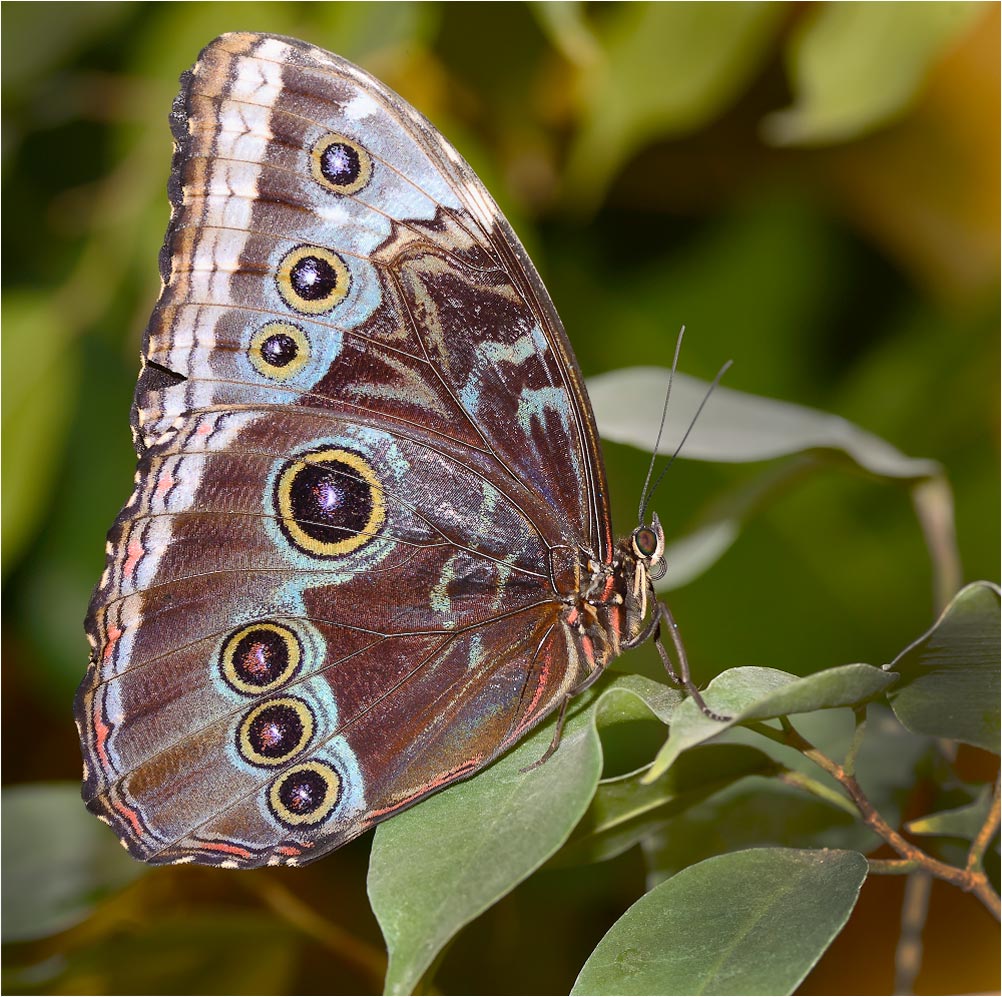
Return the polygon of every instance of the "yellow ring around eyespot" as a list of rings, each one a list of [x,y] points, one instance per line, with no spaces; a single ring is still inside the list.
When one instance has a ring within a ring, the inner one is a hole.
[[[331,767],[319,762],[313,761],[294,766],[273,782],[269,790],[269,803],[273,813],[282,822],[289,825],[310,825],[318,823],[327,817],[337,804],[340,796],[341,778]],[[304,814],[297,814],[288,809],[281,800],[280,791],[283,783],[304,771],[313,771],[324,779],[326,786],[326,795],[321,805],[311,812]]]
[[[222,656],[222,668],[224,679],[236,691],[256,696],[272,692],[288,681],[298,668],[301,657],[301,647],[295,632],[288,628],[274,623],[262,622],[246,626],[229,637],[224,646]],[[252,633],[261,630],[277,634],[283,641],[287,650],[287,664],[279,676],[265,685],[255,685],[242,679],[237,671],[234,656],[238,645],[243,638]]]
[[[342,135],[328,134],[317,141],[311,151],[311,169],[314,179],[325,188],[339,194],[348,195],[356,193],[366,186],[371,178],[372,170],[372,159],[365,149],[355,142]],[[333,183],[322,173],[322,156],[334,144],[342,144],[351,148],[358,155],[359,165],[359,175],[353,182],[344,185]]]
[[[289,251],[283,258],[279,266],[276,279],[278,289],[282,298],[289,307],[302,314],[318,315],[330,311],[346,297],[350,286],[350,272],[341,257],[327,249],[318,246],[300,245]],[[292,269],[307,257],[314,257],[328,263],[336,273],[335,287],[325,296],[312,300],[306,298],[297,293],[292,284]]]
[[[358,454],[350,451],[332,448],[308,454],[291,464],[282,473],[277,487],[278,509],[284,529],[292,542],[303,551],[322,557],[331,557],[350,553],[373,539],[385,519],[386,511],[384,494],[380,482],[372,466]],[[296,519],[292,503],[292,487],[298,474],[307,466],[336,462],[350,467],[369,486],[372,509],[365,525],[360,531],[337,542],[324,542],[316,540],[302,529]]]
[[[310,357],[310,344],[304,332],[298,327],[289,323],[269,322],[260,328],[252,337],[248,355],[253,366],[262,374],[271,379],[282,381],[289,379],[302,370]],[[267,340],[276,335],[284,335],[292,339],[297,348],[296,356],[284,366],[278,366],[268,362],[261,350]]]
[[[272,767],[284,764],[305,748],[313,736],[315,724],[312,712],[302,700],[287,697],[270,700],[259,705],[250,711],[244,718],[239,728],[238,739],[240,753],[244,759],[256,765]],[[255,719],[263,712],[277,706],[283,706],[293,709],[299,718],[302,729],[301,735],[295,746],[280,756],[269,756],[258,752],[250,740],[250,728]]]

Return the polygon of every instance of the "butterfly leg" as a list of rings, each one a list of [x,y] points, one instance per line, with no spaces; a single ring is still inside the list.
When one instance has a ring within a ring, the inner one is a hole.
[[[663,619],[667,626],[677,655],[679,667],[677,674],[674,668],[669,655],[660,638],[660,627],[655,627],[654,643],[662,659],[665,668],[671,680],[682,687],[693,700],[705,716],[719,722],[726,722],[732,718],[718,714],[708,708],[699,690],[692,681],[686,652],[675,620],[666,604],[662,602],[655,602],[656,611],[653,619],[659,623]]]
[[[620,645],[622,649],[631,649],[641,645],[652,639],[656,639],[656,635],[659,633],[661,621],[659,614],[655,613],[638,634],[632,638],[622,640]]]
[[[659,611],[655,613],[639,633],[633,638],[621,642],[622,649],[631,649],[652,640],[661,650],[660,643],[661,617]],[[672,661],[662,653],[663,664],[670,680],[676,686],[683,687],[684,683],[681,677],[676,673]]]
[[[550,744],[538,760],[520,770],[524,774],[544,764],[555,752],[559,745],[570,702],[596,682],[603,675],[604,668],[595,668],[584,680],[566,693],[560,705],[554,734]]]

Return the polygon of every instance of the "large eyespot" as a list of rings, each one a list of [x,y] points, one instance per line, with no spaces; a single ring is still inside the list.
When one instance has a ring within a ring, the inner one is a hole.
[[[277,284],[280,295],[289,306],[300,313],[314,315],[328,312],[344,299],[348,292],[350,284],[350,275],[346,264],[337,254],[318,246],[300,245],[288,252],[280,263],[277,276]]]
[[[315,725],[313,713],[304,701],[288,697],[268,701],[254,708],[244,717],[237,731],[237,746],[242,757],[253,764],[263,766],[275,766],[287,762],[306,747],[313,735]]]
[[[293,767],[276,779],[271,785],[268,792],[268,804],[273,815],[283,825],[290,828],[306,825],[314,825],[325,819],[338,803],[341,791],[341,779],[335,770],[328,765],[314,760]]]
[[[304,332],[298,327],[289,323],[269,322],[262,326],[253,336],[250,344],[249,358],[254,367],[262,374],[271,379],[282,381],[289,379],[300,371],[310,358],[309,342]]]
[[[286,626],[269,622],[259,622],[242,628],[231,634],[224,644],[220,658],[220,667],[224,679],[236,691],[250,695],[258,695],[271,692],[288,682],[298,669],[302,656],[301,642],[295,632]]]
[[[372,175],[372,160],[367,151],[355,142],[341,135],[331,134],[323,137],[315,144],[311,153],[311,167],[314,178],[324,187],[338,194],[354,194],[366,186]]]
[[[278,478],[275,495],[275,502],[281,530],[294,546],[317,557],[328,558],[350,553],[374,538],[385,519],[385,502],[382,488],[373,468],[361,455],[351,451],[331,448],[310,453],[287,464]]]

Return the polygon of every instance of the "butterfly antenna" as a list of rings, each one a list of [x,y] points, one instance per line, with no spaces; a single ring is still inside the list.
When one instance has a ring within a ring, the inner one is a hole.
[[[673,380],[676,370],[685,329],[685,325],[682,325],[677,337],[672,366],[669,375],[658,432],[653,449],[651,460],[641,495],[638,517],[638,524],[643,525],[645,514],[651,495],[648,495],[648,486],[650,482],[658,454],[658,449],[665,425]]]
[[[728,360],[720,369],[707,389],[681,440],[653,486],[647,499],[648,503],[685,444],[706,403],[726,372],[733,364],[733,360]],[[641,518],[646,508],[646,502],[641,511]]]

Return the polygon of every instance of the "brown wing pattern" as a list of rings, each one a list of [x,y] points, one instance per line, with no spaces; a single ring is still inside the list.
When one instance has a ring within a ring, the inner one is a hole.
[[[428,123],[388,90],[345,61],[290,39],[236,33],[215,40],[185,78],[171,118],[177,146],[170,188],[173,214],[161,261],[164,288],[148,328],[132,421],[140,458],[134,493],[109,535],[107,566],[87,618],[94,656],[77,699],[88,806],[114,826],[132,852],[148,860],[250,865],[307,861],[355,836],[376,821],[487,763],[556,705],[584,668],[551,575],[554,548],[584,549],[604,560],[610,549],[604,482],[590,408],[558,318],[524,252],[473,173]]]

